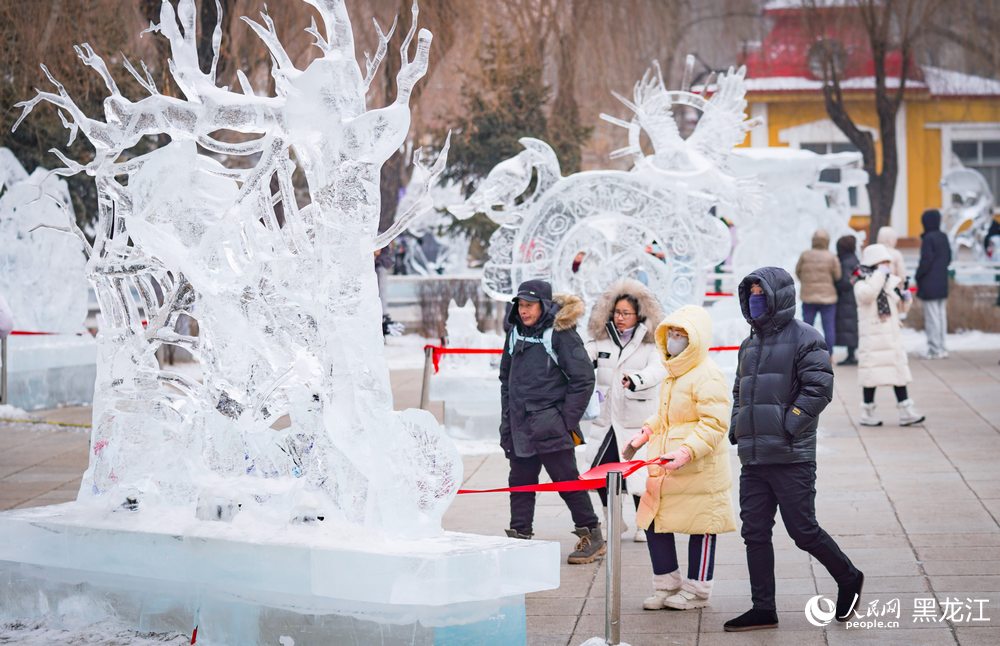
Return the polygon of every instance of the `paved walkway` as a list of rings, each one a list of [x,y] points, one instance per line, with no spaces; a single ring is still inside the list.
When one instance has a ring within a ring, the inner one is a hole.
[[[866,574],[865,602],[875,601],[878,612],[897,599],[900,615],[897,628],[847,630],[842,624],[819,628],[809,625],[802,608],[816,594],[835,595],[835,584],[822,567],[792,545],[779,521],[775,529],[780,630],[738,634],[723,634],[722,622],[749,608],[749,590],[742,544],[737,533],[719,537],[715,589],[710,607],[698,612],[641,611],[641,600],[650,590],[650,570],[645,545],[623,540],[622,639],[634,646],[661,645],[827,644],[1000,645],[1000,365],[1000,352],[954,353],[949,360],[931,362],[910,358],[915,380],[910,393],[928,419],[925,427],[897,428],[891,388],[879,392],[876,399],[887,425],[878,429],[857,426],[860,395],[854,368],[837,368],[836,398],[821,419],[817,508],[820,522]],[[87,430],[0,422],[0,509],[47,504],[73,499],[87,458]],[[562,567],[561,588],[531,595],[528,600],[529,644],[577,645],[604,632],[604,568],[599,564]],[[497,535],[507,526],[507,498],[502,495],[458,497],[445,517],[446,529]],[[547,493],[540,498],[535,523],[536,538],[559,541],[566,556],[574,545],[568,513],[558,497]],[[465,458],[467,487],[498,486],[506,481],[506,463],[500,454]],[[393,373],[397,407],[416,406],[419,395],[419,370]],[[939,619],[945,610],[959,610],[960,620],[914,622],[916,604],[934,598]],[[49,421],[88,422],[88,409],[65,409],[48,414]],[[982,609],[983,623],[964,618],[979,615],[978,599],[988,599]],[[626,504],[626,520],[632,525],[631,503]],[[894,615],[868,618],[895,622]]]

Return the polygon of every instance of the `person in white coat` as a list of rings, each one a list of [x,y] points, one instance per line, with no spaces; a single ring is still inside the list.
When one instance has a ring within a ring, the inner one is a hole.
[[[901,291],[904,283],[892,271],[893,256],[883,244],[873,244],[864,249],[861,260],[861,277],[854,285],[859,321],[858,380],[864,391],[860,424],[866,426],[882,426],[882,421],[876,416],[875,391],[878,386],[894,386],[900,426],[908,426],[922,422],[926,418],[918,413],[913,402],[908,396],[907,385],[912,379],[902,338],[899,310],[903,298]]]
[[[596,370],[596,389],[603,398],[600,414],[591,422],[588,432],[590,446],[595,447],[589,455],[592,466],[619,461],[626,444],[656,411],[659,386],[667,374],[655,345],[654,332],[663,318],[663,310],[653,294],[640,282],[626,278],[611,285],[594,306],[588,326],[590,339],[585,346]],[[646,470],[640,469],[625,480],[625,491],[632,493],[636,509],[645,486]],[[635,541],[644,543],[646,536],[642,530],[636,530]],[[597,490],[603,505],[607,506],[606,488]],[[644,459],[641,454],[632,459]]]

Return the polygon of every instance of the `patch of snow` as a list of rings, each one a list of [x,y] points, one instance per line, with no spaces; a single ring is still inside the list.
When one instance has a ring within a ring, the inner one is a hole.
[[[134,631],[115,621],[105,620],[79,628],[68,630],[49,627],[45,622],[17,622],[0,625],[0,644],[17,644],[25,646],[167,646],[178,646],[190,643],[190,636],[177,633],[146,633]]]
[[[33,419],[27,412],[20,408],[10,405],[0,405],[0,419],[5,420],[9,420],[16,419],[18,420]]]
[[[405,334],[400,336],[390,336],[385,338],[385,357],[390,371],[395,370],[420,369],[424,367],[424,345],[438,345],[440,341],[426,338],[415,334]]]
[[[945,346],[949,352],[965,351],[1000,350],[1000,333],[989,333],[976,330],[970,330],[946,335]],[[926,353],[926,337],[923,331],[910,328],[903,328],[902,333],[904,345],[908,353],[915,354],[921,354]]]
[[[922,66],[925,81],[932,95],[941,96],[993,96],[1000,95],[1000,80],[966,74],[961,72],[928,66]]]

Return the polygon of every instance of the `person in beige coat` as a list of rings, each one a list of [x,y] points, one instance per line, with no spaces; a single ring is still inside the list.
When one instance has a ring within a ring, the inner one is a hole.
[[[697,306],[684,306],[666,318],[656,329],[655,338],[667,375],[660,388],[658,410],[630,443],[631,447],[646,445],[648,456],[660,456],[669,462],[648,467],[648,479],[637,516],[637,524],[646,530],[653,569],[654,594],[643,602],[644,609],[692,609],[707,606],[712,588],[717,534],[735,531],[730,491],[732,483],[727,438],[731,408],[730,389],[722,373],[708,354],[712,334],[710,317],[705,309]],[[687,579],[681,578],[673,533],[689,534]]]
[[[656,410],[658,388],[666,373],[654,343],[654,332],[663,317],[662,309],[655,296],[640,282],[628,278],[612,284],[594,305],[588,326],[590,339],[585,346],[596,371],[596,389],[603,399],[600,414],[590,422],[587,430],[588,446],[595,447],[588,455],[592,467],[611,462],[618,462],[628,440],[640,430],[643,424]],[[645,472],[640,470],[626,478],[625,491],[631,493],[637,510],[639,505],[639,497],[645,486]],[[607,506],[606,488],[597,490],[603,505]],[[634,540],[645,543],[645,532],[637,529]]]
[[[802,253],[796,265],[796,275],[800,283],[800,295],[802,303],[802,320],[812,326],[818,313],[821,318],[824,336],[831,356],[836,340],[836,305],[838,298],[836,283],[841,278],[842,272],[839,260],[829,249],[830,241],[829,233],[819,228],[814,234],[812,240],[812,248]]]
[[[892,255],[884,245],[874,244],[864,248],[861,261],[861,277],[854,286],[859,322],[858,380],[863,390],[863,399],[860,424],[866,426],[882,426],[882,421],[876,416],[875,391],[878,386],[894,386],[901,427],[921,423],[925,418],[918,413],[913,402],[908,396],[907,385],[912,379],[905,348],[902,341],[899,306],[903,299],[900,290],[902,280],[892,272]]]

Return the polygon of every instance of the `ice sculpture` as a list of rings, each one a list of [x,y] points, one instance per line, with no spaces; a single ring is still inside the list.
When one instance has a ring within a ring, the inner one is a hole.
[[[87,298],[88,286],[84,268],[85,260],[78,240],[46,230],[51,228],[66,229],[76,223],[68,188],[65,182],[44,168],[38,168],[29,176],[9,148],[0,148],[0,290],[17,316],[17,327],[24,330],[69,333],[81,332],[87,315]]]
[[[88,310],[88,286],[80,241],[57,231],[75,230],[75,218],[67,184],[45,168],[38,168],[29,176],[10,150],[0,147],[0,289],[15,316],[16,329],[55,334],[15,336],[8,338],[8,386],[10,403],[25,409],[53,408],[60,405],[90,403],[93,395],[96,351],[95,341],[84,328]]]
[[[813,233],[820,227],[829,233],[832,245],[840,236],[851,235],[864,236],[849,226],[851,213],[849,190],[863,190],[868,178],[861,166],[861,153],[849,152],[822,155],[807,150],[779,147],[739,149],[732,157],[731,165],[738,173],[755,173],[765,186],[763,208],[752,214],[723,205],[719,212],[734,224],[735,240],[731,261],[733,272],[741,276],[758,267],[767,265],[783,267],[793,274],[799,255],[810,247]]]
[[[944,229],[951,243],[953,257],[957,258],[960,247],[969,247],[975,260],[981,262],[987,260],[986,249],[986,237],[993,219],[993,211],[994,197],[983,175],[974,169],[960,168],[947,172],[942,178],[940,182],[945,198],[945,204],[942,209],[944,217]],[[967,223],[971,224],[962,230]]]
[[[92,454],[78,498],[143,510],[160,505],[234,510],[282,522],[322,517],[326,526],[360,525],[406,536],[440,533],[440,519],[462,477],[460,457],[429,413],[413,410],[394,412],[380,325],[381,316],[372,257],[426,207],[428,201],[413,195],[411,208],[386,232],[378,235],[380,166],[404,143],[410,123],[408,101],[412,87],[425,75],[432,36],[425,28],[417,32],[417,7],[402,47],[395,101],[382,108],[366,110],[366,94],[392,35],[376,27],[380,44],[363,71],[357,63],[352,32],[344,0],[308,0],[324,23],[307,28],[321,54],[302,70],[295,67],[278,38],[273,21],[264,11],[261,23],[243,17],[271,54],[275,96],[261,96],[238,71],[239,91],[218,86],[215,72],[221,47],[221,27],[215,26],[211,71],[199,70],[194,0],[163,1],[158,24],[147,29],[169,40],[171,75],[184,97],[162,96],[143,65],[141,74],[127,59],[123,64],[150,96],[133,101],[122,94],[104,61],[85,43],[75,49],[82,62],[102,77],[108,89],[103,121],[84,115],[61,85],[42,67],[55,89],[18,104],[24,110],[14,128],[42,101],[56,106],[73,140],[80,133],[95,147],[94,160],[83,165],[54,150],[65,165],[57,174],[85,172],[96,178],[99,207],[96,241],[87,248],[87,271],[100,303],[99,366],[93,419]],[[201,380],[159,369],[154,353],[163,343],[187,349],[201,364]],[[447,147],[433,164],[414,153],[416,186],[425,191],[445,163]],[[166,134],[171,143],[137,157],[129,154],[141,138]],[[174,333],[174,323],[182,312],[199,321],[200,337]],[[291,424],[279,431],[276,422],[287,414]]]
[[[713,207],[730,203],[736,209],[754,211],[760,199],[756,181],[734,176],[726,167],[734,149],[754,124],[745,117],[744,68],[720,76],[712,98],[690,91],[690,64],[681,90],[671,91],[666,88],[656,63],[635,86],[632,100],[616,95],[635,114],[630,122],[602,114],[603,119],[627,129],[629,145],[613,153],[612,157],[632,157],[635,166],[629,171],[585,171],[563,178],[555,152],[545,142],[529,138],[520,140],[526,150],[494,167],[466,203],[451,209],[458,218],[482,211],[501,226],[490,239],[490,258],[484,269],[484,288],[494,298],[510,298],[520,281],[539,277],[551,281],[558,290],[576,292],[591,303],[608,285],[626,275],[648,284],[669,311],[687,303],[702,303],[708,271],[730,254],[730,234],[725,224],[711,212]],[[687,140],[680,135],[673,111],[678,105],[699,111],[702,117]],[[640,143],[645,133],[654,151],[646,155]]]

